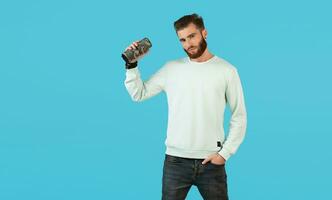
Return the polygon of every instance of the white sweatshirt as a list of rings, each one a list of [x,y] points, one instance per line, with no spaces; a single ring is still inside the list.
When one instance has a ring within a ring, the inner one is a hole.
[[[239,75],[235,67],[223,59],[216,56],[215,56],[204,62],[196,62],[191,60],[187,57],[165,63],[162,67],[147,80],[145,82],[141,79],[138,67],[126,70],[125,86],[129,93],[133,101],[141,102],[163,91],[166,93],[168,105],[168,118],[167,135],[165,143],[166,147],[166,154],[188,158],[198,158],[203,159],[214,153],[218,153],[226,160],[237,151],[244,138],[247,124],[247,116],[242,87]],[[226,103],[229,104],[232,114],[229,128],[229,132],[226,139],[223,126]],[[217,144],[218,140],[222,145],[222,150]]]

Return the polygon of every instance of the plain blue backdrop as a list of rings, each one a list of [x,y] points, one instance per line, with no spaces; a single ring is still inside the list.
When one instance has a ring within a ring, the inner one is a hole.
[[[124,86],[125,72],[121,52],[133,41],[148,36],[153,44],[150,54],[142,59],[139,66],[143,79],[147,79],[167,61],[186,56],[173,29],[173,22],[181,16],[195,12],[203,17],[208,33],[208,46],[211,52],[229,61],[238,69],[243,85],[248,115],[248,125],[246,138],[236,154],[229,160],[226,168],[228,175],[229,195],[231,200],[288,200],[331,199],[332,159],[331,143],[332,139],[332,100],[331,87],[332,64],[331,57],[332,51],[331,2],[322,0],[316,1],[285,0],[273,1],[254,0],[250,1],[103,1],[99,0],[89,1],[70,0],[62,1],[1,1],[0,6],[0,200],[24,199],[47,200],[135,199],[154,200],[161,198],[161,182],[167,123],[167,102],[165,92],[141,103],[132,102]],[[202,199],[194,186],[190,191],[187,199]],[[225,130],[228,131],[229,108],[226,113]]]

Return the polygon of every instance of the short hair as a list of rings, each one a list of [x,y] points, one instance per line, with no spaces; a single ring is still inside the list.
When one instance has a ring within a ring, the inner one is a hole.
[[[194,13],[190,15],[186,15],[182,17],[174,22],[174,27],[176,31],[176,32],[186,27],[191,23],[193,23],[197,28],[201,30],[205,29],[204,23],[202,17],[195,13]]]

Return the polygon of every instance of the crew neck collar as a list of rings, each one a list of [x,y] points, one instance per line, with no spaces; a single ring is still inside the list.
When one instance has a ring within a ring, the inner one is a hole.
[[[201,62],[196,61],[192,61],[189,57],[188,55],[187,57],[187,61],[192,64],[205,64],[210,62],[215,59],[216,59],[217,56],[215,55],[214,54],[211,58],[205,61]]]

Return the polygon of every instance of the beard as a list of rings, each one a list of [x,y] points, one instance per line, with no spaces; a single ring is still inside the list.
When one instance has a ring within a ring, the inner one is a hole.
[[[194,47],[192,46],[189,48],[187,49],[195,48],[198,50],[194,53],[191,53],[185,49],[184,50],[191,59],[194,59],[199,57],[203,54],[207,47],[207,43],[205,39],[202,37],[201,41],[199,43],[198,47]]]

